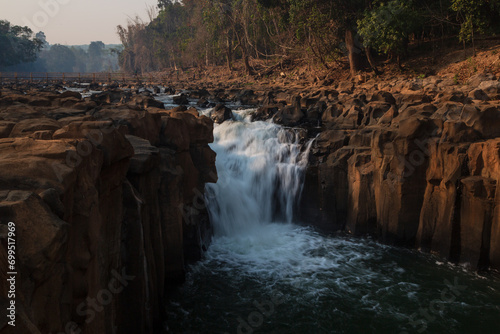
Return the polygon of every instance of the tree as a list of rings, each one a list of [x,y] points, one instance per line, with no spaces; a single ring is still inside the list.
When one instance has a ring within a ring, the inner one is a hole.
[[[95,41],[90,43],[88,50],[88,55],[89,61],[87,67],[89,71],[94,72],[101,72],[104,68],[105,45],[102,41]]]
[[[76,59],[75,55],[72,50],[68,47],[60,44],[54,44],[48,51],[46,55],[46,62],[47,70],[53,72],[73,72],[76,65]]]
[[[497,5],[497,1],[481,0],[452,0],[452,4],[451,8],[457,13],[461,26],[459,36],[460,41],[464,43],[471,41],[474,55],[475,57],[475,34],[483,33],[488,21],[488,17],[491,17],[491,13],[489,10],[493,6]]]
[[[47,41],[45,33],[41,31],[39,31],[35,36],[35,37],[41,44],[41,48],[43,49],[48,47],[49,45],[48,41]]]
[[[0,20],[0,69],[22,63],[34,62],[37,58],[38,54],[42,48],[43,42],[35,37],[34,37],[31,29],[27,27],[13,26],[7,20]]]
[[[372,48],[381,53],[396,55],[399,64],[400,56],[406,53],[410,34],[414,32],[419,20],[418,11],[411,7],[409,1],[397,0],[391,0],[388,2],[377,3],[377,6],[371,10],[365,11],[364,17],[357,22],[359,34],[363,37],[363,42],[366,47]]]

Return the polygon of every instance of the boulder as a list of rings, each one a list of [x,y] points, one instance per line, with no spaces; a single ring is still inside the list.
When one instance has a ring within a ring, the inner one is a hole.
[[[186,95],[183,93],[179,94],[181,95],[175,96],[173,98],[173,102],[178,105],[188,105],[189,103],[187,95]]]
[[[218,105],[214,107],[211,113],[211,119],[216,123],[220,124],[227,120],[233,119],[232,118],[232,113],[231,109],[222,104],[218,104]]]
[[[53,132],[60,129],[61,125],[57,121],[47,118],[40,118],[36,119],[31,119],[23,120],[17,123],[13,128],[10,134],[10,137],[25,137],[36,132],[44,130],[49,130]]]

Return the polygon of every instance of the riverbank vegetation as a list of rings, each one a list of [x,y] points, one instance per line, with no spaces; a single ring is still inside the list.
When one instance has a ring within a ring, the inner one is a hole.
[[[265,75],[272,72],[277,64],[302,63],[319,65],[326,70],[341,65],[349,68],[351,75],[360,70],[369,70],[379,73],[379,63],[391,62],[402,66],[415,49],[426,50],[429,54],[451,44],[474,53],[478,39],[495,37],[500,31],[500,0],[388,0],[384,1],[374,0],[220,0],[183,1],[159,0],[157,15],[150,15],[151,21],[147,23],[139,19],[131,20],[127,26],[118,26],[118,32],[124,47],[120,57],[121,68],[130,72],[140,71],[144,72],[185,68],[202,68],[214,65],[225,65],[229,71],[233,71],[235,61],[243,62],[245,73]]]

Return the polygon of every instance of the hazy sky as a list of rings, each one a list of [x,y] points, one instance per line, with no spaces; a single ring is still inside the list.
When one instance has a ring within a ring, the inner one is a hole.
[[[147,6],[157,6],[158,0],[0,0],[0,19],[8,20],[15,25],[29,26],[35,32],[42,31],[46,34],[48,42],[53,45],[57,43],[73,45],[88,44],[92,41],[102,41],[107,44],[119,44],[119,39],[116,33],[116,25],[125,25],[128,18],[138,15],[147,21]]]

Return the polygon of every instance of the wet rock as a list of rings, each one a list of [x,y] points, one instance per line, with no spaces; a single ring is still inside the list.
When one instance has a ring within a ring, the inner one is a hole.
[[[188,97],[183,93],[182,93],[178,96],[174,96],[173,98],[173,102],[178,105],[187,105],[189,104]]]
[[[222,104],[217,104],[213,109],[211,113],[211,119],[216,123],[220,124],[227,120],[233,119],[232,118],[232,113],[231,109]]]

